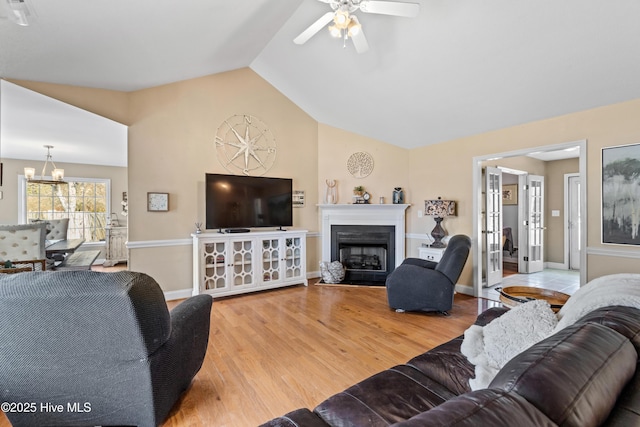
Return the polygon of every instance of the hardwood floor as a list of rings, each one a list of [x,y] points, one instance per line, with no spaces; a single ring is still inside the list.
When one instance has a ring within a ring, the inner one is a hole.
[[[458,294],[450,316],[416,313],[397,313],[387,308],[385,287],[329,286],[310,284],[215,300],[212,309],[209,348],[202,368],[189,389],[176,405],[163,426],[227,426],[232,427],[255,426],[300,407],[312,408],[328,397],[377,372],[401,363],[462,333],[475,319],[483,300]],[[3,415],[0,426],[9,426]],[[172,308],[181,301],[172,301],[167,304]]]
[[[328,397],[379,371],[407,361],[411,358],[462,333],[475,320],[478,310],[478,299],[456,295],[455,305],[449,317],[436,314],[396,313],[387,307],[385,287],[320,286],[311,284],[308,288],[301,286],[218,300],[213,303],[209,349],[202,369],[196,377],[191,387],[170,415],[164,426],[255,426],[300,407],[312,408]]]

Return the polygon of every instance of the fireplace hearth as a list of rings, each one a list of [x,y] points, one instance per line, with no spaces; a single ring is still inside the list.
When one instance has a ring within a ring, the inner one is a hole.
[[[339,260],[346,268],[344,283],[363,284],[375,284],[384,285],[387,275],[394,269],[395,251],[395,226],[365,225],[332,225],[331,230],[331,244],[332,260]]]

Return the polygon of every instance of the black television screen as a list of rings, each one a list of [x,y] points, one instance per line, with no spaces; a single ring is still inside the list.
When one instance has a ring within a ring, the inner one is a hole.
[[[292,210],[292,179],[218,174],[206,174],[206,229],[224,229],[262,227],[280,227],[293,225]]]

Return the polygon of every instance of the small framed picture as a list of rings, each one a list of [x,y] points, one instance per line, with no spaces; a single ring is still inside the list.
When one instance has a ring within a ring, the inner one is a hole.
[[[503,205],[518,205],[518,187],[517,183],[512,185],[502,185],[502,195]]]
[[[169,193],[149,192],[147,194],[147,210],[150,212],[167,212],[169,209]]]

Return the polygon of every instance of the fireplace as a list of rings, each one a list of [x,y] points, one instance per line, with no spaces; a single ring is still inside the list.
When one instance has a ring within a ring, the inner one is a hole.
[[[331,230],[331,260],[339,260],[346,268],[345,283],[371,283],[384,284],[387,276],[395,267],[395,227],[382,225],[332,225]]]
[[[350,282],[357,283],[371,282],[377,284],[383,284],[386,277],[393,269],[402,263],[405,257],[405,212],[409,205],[405,204],[324,204],[319,206],[321,213],[321,230],[322,256],[321,261],[329,261],[340,260],[340,245],[336,249],[332,244],[334,227],[359,230],[355,227],[366,226],[375,227],[373,234],[369,236],[367,240],[357,242],[352,239],[359,236],[352,236],[344,235],[345,241],[342,246],[343,258],[348,257],[349,270],[347,276]],[[389,235],[383,239],[378,238],[381,230]]]

